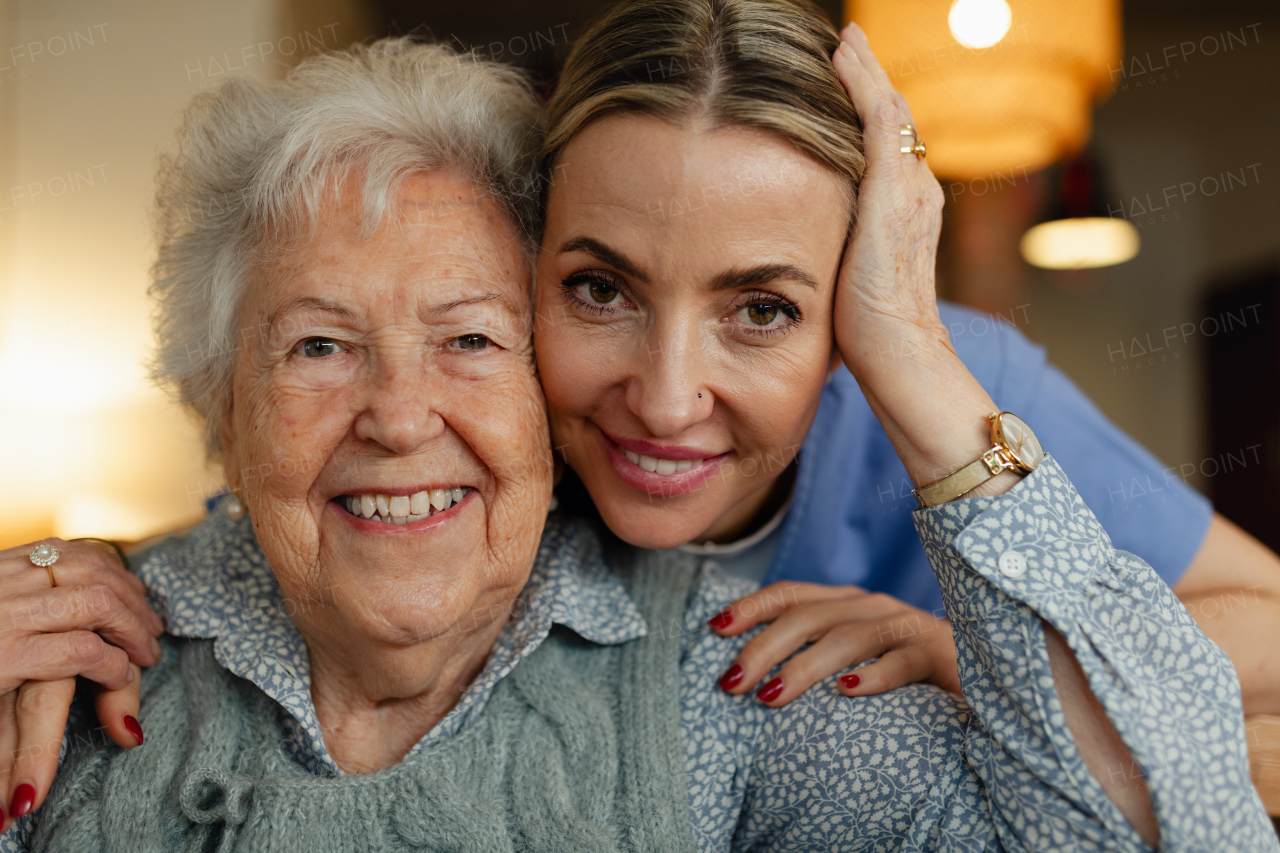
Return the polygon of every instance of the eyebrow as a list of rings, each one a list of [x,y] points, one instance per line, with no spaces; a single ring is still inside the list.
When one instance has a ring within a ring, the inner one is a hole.
[[[558,253],[562,254],[577,251],[586,253],[605,263],[610,265],[629,277],[648,283],[649,279],[648,275],[623,255],[600,242],[588,237],[576,237],[562,245]]]
[[[520,316],[520,312],[504,295],[494,292],[478,296],[449,302],[434,306],[428,309],[426,313],[428,317],[438,318],[456,309],[472,305],[488,303],[497,303],[504,309],[514,316]]]
[[[820,284],[808,273],[793,264],[766,264],[750,268],[730,270],[716,276],[712,284],[712,290],[719,291],[761,286],[780,279],[788,279],[817,290]],[[648,276],[626,257],[595,239],[587,237],[576,237],[565,243],[560,250],[561,254],[576,251],[584,252],[614,267],[624,274],[648,283]]]
[[[356,315],[351,310],[337,303],[316,297],[298,297],[275,309],[268,318],[268,328],[273,329],[278,321],[287,314],[299,309],[308,308],[328,312],[349,320],[354,319]]]
[[[816,280],[804,270],[792,264],[768,264],[739,270],[730,270],[715,277],[711,288],[716,291],[737,289],[761,286],[777,280],[791,280],[817,290],[819,286]]]

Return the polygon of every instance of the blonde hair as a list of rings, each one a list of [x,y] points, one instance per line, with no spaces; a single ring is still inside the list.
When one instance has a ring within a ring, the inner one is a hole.
[[[838,33],[819,8],[807,0],[623,0],[574,44],[549,107],[549,130],[543,150],[544,175],[549,174],[562,150],[590,123],[611,113],[630,112],[653,115],[675,123],[694,121],[710,127],[747,126],[778,134],[846,178],[852,193],[865,171],[861,127],[855,110],[832,65],[831,57],[839,44]]]
[[[358,170],[363,182],[363,232],[375,232],[397,181],[411,172],[455,167],[498,201],[521,231],[531,256],[537,234],[538,156],[542,140],[539,105],[524,75],[510,66],[481,60],[439,44],[421,44],[401,37],[304,59],[281,84],[268,85],[240,78],[196,97],[184,116],[175,153],[162,159],[156,203],[158,250],[150,292],[158,304],[153,324],[158,345],[150,376],[202,419],[209,458],[220,454],[216,420],[229,402],[237,339],[235,320],[252,264],[307,229],[343,175]]]

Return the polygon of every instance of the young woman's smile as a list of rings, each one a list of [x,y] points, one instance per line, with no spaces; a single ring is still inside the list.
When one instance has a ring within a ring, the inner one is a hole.
[[[685,494],[705,485],[707,481],[729,458],[730,452],[718,452],[680,445],[664,445],[640,439],[628,439],[598,431],[610,463],[621,478],[635,488],[657,497],[672,497]]]
[[[665,548],[686,542],[735,539],[769,504],[773,484],[794,458],[811,424],[833,356],[831,306],[835,279],[849,222],[829,211],[850,209],[846,182],[835,172],[788,143],[762,131],[737,127],[717,130],[679,126],[648,116],[625,114],[598,119],[577,136],[558,157],[538,268],[536,346],[556,448],[583,481],[608,525],[625,540],[644,547]]]

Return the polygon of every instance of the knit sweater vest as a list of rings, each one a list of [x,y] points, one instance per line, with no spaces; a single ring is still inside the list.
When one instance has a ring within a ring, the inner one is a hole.
[[[692,558],[678,552],[645,552],[615,545],[607,556],[654,633],[616,646],[594,645],[560,625],[496,687],[479,715],[455,737],[421,749],[394,766],[372,774],[325,778],[312,774],[286,755],[281,717],[288,713],[256,686],[224,670],[214,659],[212,641],[165,637],[165,658],[144,675],[141,717],[148,733],[144,747],[123,751],[86,727],[71,738],[71,746],[32,837],[32,850],[141,852],[146,851],[277,851],[281,853],[324,853],[331,851],[451,851],[458,853],[597,853],[631,851],[694,852],[679,716],[679,638],[661,630],[672,624],[682,625],[693,571]]]

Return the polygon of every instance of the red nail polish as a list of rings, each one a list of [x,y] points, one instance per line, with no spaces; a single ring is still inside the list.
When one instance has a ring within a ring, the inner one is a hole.
[[[851,689],[855,688],[859,685],[861,680],[859,675],[855,673],[850,673],[840,677],[840,683],[847,689]]]
[[[723,630],[729,626],[733,621],[733,617],[731,611],[725,610],[708,620],[708,624],[715,630]]]
[[[756,695],[759,700],[766,703],[773,701],[781,694],[784,685],[782,677],[775,677],[764,685],[757,693]]]
[[[735,687],[741,682],[744,671],[740,664],[735,663],[724,673],[719,682],[719,686],[726,691]]]
[[[144,741],[143,731],[137,719],[131,715],[125,715],[123,718],[123,724],[126,730],[138,741],[138,745],[142,745]]]
[[[16,789],[10,809],[10,813],[15,820],[24,816],[31,811],[35,800],[35,789],[30,783],[24,783]]]

